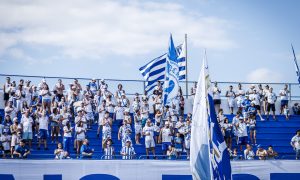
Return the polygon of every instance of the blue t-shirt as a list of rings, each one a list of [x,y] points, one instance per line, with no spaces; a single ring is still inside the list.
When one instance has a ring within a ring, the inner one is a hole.
[[[242,103],[243,107],[244,107],[243,112],[248,112],[248,109],[251,105],[251,101],[248,99],[244,99]]]
[[[251,106],[248,108],[248,113],[251,115],[256,115],[256,108]]]
[[[89,153],[93,152],[91,148],[90,149],[89,145],[84,145],[84,143],[81,147],[80,151],[81,157],[82,158],[87,157],[82,155],[83,152],[88,153]]]
[[[29,151],[29,148],[25,146],[23,146],[25,147],[19,146],[16,148],[16,152],[20,153],[22,156],[27,152]]]

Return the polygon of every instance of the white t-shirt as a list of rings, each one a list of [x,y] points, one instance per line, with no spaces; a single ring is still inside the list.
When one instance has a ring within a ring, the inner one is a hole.
[[[3,149],[4,150],[10,150],[10,144],[11,136],[9,135],[2,135],[1,138]],[[9,140],[8,141],[10,142],[3,142],[5,141]]]
[[[281,89],[279,93],[280,95],[280,99],[283,100],[288,100],[288,91],[283,89],[282,90]]]
[[[48,116],[41,116],[43,117],[39,117],[39,122],[38,120],[39,124],[39,129],[41,129],[48,130],[48,126],[49,120]]]
[[[217,87],[213,87],[213,99],[221,99],[220,96],[220,94],[221,90]]]
[[[251,94],[249,97],[250,100],[253,101],[255,105],[260,105],[260,95],[256,93],[257,94]]]
[[[238,123],[239,125],[237,129],[238,137],[241,137],[248,136],[247,131],[247,125],[244,123]]]
[[[30,117],[23,116],[21,120],[21,124],[23,125],[23,132],[32,132],[32,129],[33,119]]]
[[[267,95],[267,102],[270,104],[274,104],[276,100],[276,95],[273,91],[272,93],[268,92]]]
[[[172,139],[171,130],[170,128],[165,128],[165,127],[161,129],[162,133],[162,142],[171,142]]]
[[[125,111],[124,107],[121,107],[117,106],[117,108],[116,106],[114,110],[116,114],[116,119],[120,120],[118,119],[124,119],[124,109]]]
[[[146,125],[143,129],[143,133],[145,133],[145,141],[149,141],[153,139],[154,133],[155,130],[153,126],[150,126],[150,127]]]
[[[295,135],[291,140],[291,142],[293,142],[296,149],[299,150],[300,148],[300,136]]]
[[[182,134],[183,132],[184,134],[184,122],[182,122],[178,121],[175,126],[178,130],[178,132]]]
[[[67,132],[66,134],[65,130],[72,130],[70,129],[72,128],[68,129],[68,127],[66,126],[63,127],[64,133],[64,137],[72,137],[72,133],[71,132]]]
[[[82,132],[78,134],[77,133],[77,138],[84,139],[85,137],[85,132],[84,131]],[[76,132],[80,132],[81,130],[85,130],[85,128],[84,127],[80,127],[76,126],[75,130],[76,128]]]

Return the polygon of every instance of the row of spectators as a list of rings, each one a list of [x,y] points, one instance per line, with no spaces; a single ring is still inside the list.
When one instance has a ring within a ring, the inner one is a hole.
[[[159,81],[152,96],[136,94],[132,103],[128,99],[122,85],[118,84],[118,89],[114,94],[110,92],[104,80],[100,80],[100,86],[96,84],[96,79],[92,79],[83,89],[76,78],[67,91],[60,78],[51,91],[44,78],[38,86],[30,85],[31,81],[20,80],[17,87],[8,77],[4,87],[5,117],[0,130],[4,154],[19,155],[19,146],[28,151],[21,150],[26,156],[32,148],[32,140],[35,134],[38,139],[38,151],[44,143],[44,149],[48,151],[47,142],[48,128],[50,124],[51,143],[59,144],[55,152],[57,158],[68,158],[72,148],[70,143],[74,141],[73,149],[76,151],[77,157],[89,157],[93,155],[94,149],[90,148],[87,133],[91,128],[93,124],[98,124],[97,137],[101,135],[103,152],[106,158],[112,158],[115,153],[112,140],[113,123],[119,124],[118,139],[122,143],[121,155],[126,159],[131,158],[135,154],[133,142],[137,145],[141,145],[140,138],[145,138],[145,144],[147,159],[151,151],[155,159],[155,145],[161,142],[163,154],[171,158],[180,158],[181,152],[186,152],[189,159],[189,148],[190,144],[192,113],[188,114],[184,120],[184,100],[181,90],[171,105],[164,107],[162,97],[163,89]],[[237,100],[239,110],[231,122],[223,115],[223,111],[220,107],[220,91],[216,82],[213,91],[219,123],[222,130],[229,150],[231,151],[233,138],[240,146],[240,152],[248,142],[248,133],[250,137],[250,143],[256,146],[256,114],[263,120],[260,114],[260,103],[266,102],[267,115],[271,109],[275,118],[275,105],[276,97],[271,88],[262,95],[256,92],[255,87],[245,92],[239,84],[238,93],[232,92],[232,86],[226,94],[229,105],[234,104],[231,100]],[[282,112],[286,112],[287,99],[281,98],[282,104]],[[288,92],[286,86],[279,95],[287,97]],[[150,105],[154,110],[154,119],[150,118]],[[62,143],[58,140],[60,134],[63,138]],[[25,148],[24,142],[28,143],[29,149]],[[133,112],[133,116],[130,115],[130,108]],[[134,133],[134,142],[131,138]]]

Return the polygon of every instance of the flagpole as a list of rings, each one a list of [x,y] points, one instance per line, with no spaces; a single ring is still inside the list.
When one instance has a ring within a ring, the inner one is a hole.
[[[185,64],[186,68],[186,74],[185,72],[186,80],[186,99],[188,99],[188,70],[187,55],[187,34],[185,34],[185,51],[186,55],[185,53],[186,58],[185,56],[186,60],[185,58],[186,66]]]

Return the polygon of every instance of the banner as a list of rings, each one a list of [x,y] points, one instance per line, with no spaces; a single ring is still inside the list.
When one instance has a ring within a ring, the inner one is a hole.
[[[188,179],[191,180],[192,178],[188,161],[149,160],[6,160],[0,160],[0,179],[3,180],[9,179],[22,180],[86,180],[98,179],[115,180],[133,180],[137,179],[150,180],[184,180]],[[266,180],[287,179],[291,180],[296,179],[300,179],[300,161],[290,160],[282,160],[264,161],[254,160],[252,161],[232,161],[231,163],[232,167],[233,179],[261,179]]]

